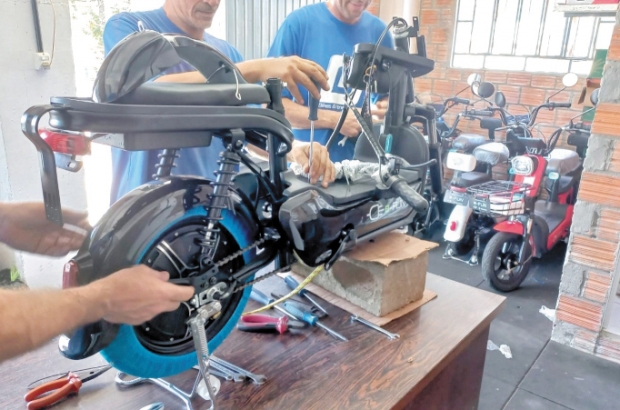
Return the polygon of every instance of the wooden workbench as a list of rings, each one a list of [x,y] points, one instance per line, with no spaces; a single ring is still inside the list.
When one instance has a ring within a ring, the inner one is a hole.
[[[329,305],[330,316],[322,322],[346,336],[349,342],[338,341],[317,327],[296,335],[257,334],[234,331],[216,352],[217,356],[256,373],[266,374],[269,382],[259,386],[248,382],[238,383],[223,381],[221,390],[217,397],[218,409],[277,409],[294,410],[317,409],[476,409],[480,390],[489,326],[505,304],[503,297],[429,274],[426,287],[438,293],[438,297],[415,311],[385,326],[387,330],[400,334],[401,340],[391,341],[383,335],[358,323],[351,323],[347,313]],[[61,357],[53,341],[41,349],[0,365],[0,401],[2,409],[24,409],[23,396],[29,383],[39,378],[62,371],[80,369],[104,363],[99,355],[77,363]],[[136,410],[155,401],[163,401],[168,409],[183,409],[181,403],[158,387],[148,384],[122,390],[113,383],[115,372],[110,371],[98,378],[85,384],[79,394],[52,408],[57,409],[93,409]],[[191,371],[168,379],[183,389],[190,390],[196,373]],[[256,286],[262,290],[286,291],[281,279],[270,278]],[[198,399],[194,401],[194,409],[207,409],[209,404]]]

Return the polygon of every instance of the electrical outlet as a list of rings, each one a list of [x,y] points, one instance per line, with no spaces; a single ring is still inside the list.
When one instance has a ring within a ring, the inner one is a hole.
[[[40,53],[36,53],[35,56],[35,70],[48,69],[50,69],[50,64],[51,62],[49,53],[42,52]]]

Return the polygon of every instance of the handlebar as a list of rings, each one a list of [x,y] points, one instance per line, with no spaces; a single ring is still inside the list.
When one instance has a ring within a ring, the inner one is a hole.
[[[470,100],[455,97],[453,98],[447,99],[450,100],[457,104],[461,104],[468,105],[470,104]]]
[[[475,116],[479,116],[492,117],[494,113],[492,111],[486,110],[471,110],[466,112],[469,115]]]
[[[549,107],[550,108],[569,108],[571,107],[571,103],[569,102],[564,103],[560,102],[550,102],[547,104]]]
[[[386,181],[386,185],[389,186],[392,191],[400,197],[418,213],[425,213],[427,210],[429,205],[427,200],[414,189],[401,177],[397,175],[393,175]]]

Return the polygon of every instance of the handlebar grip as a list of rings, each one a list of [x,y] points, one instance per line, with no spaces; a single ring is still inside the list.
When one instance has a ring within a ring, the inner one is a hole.
[[[397,178],[397,180],[391,184],[390,189],[399,196],[409,205],[415,210],[420,213],[425,213],[427,210],[429,205],[427,200],[421,195],[408,185],[405,180],[396,176],[391,177],[393,178]]]
[[[571,107],[571,103],[569,102],[564,103],[560,102],[550,102],[549,105],[552,108],[569,108]]]
[[[309,113],[308,120],[313,121],[317,121],[318,119],[318,109],[320,100],[315,98],[314,97],[309,91],[308,93],[308,101]],[[321,88],[320,84],[316,80],[312,79],[312,80],[314,84],[320,92]]]
[[[468,112],[470,115],[483,116],[493,117],[493,113],[492,111],[480,110],[472,110]]]
[[[459,98],[454,98],[453,101],[458,104],[463,104],[468,105],[470,104],[470,100]]]

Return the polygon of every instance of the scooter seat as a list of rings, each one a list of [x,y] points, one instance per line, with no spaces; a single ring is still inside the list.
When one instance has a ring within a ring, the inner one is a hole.
[[[473,154],[477,161],[483,163],[493,166],[508,160],[510,154],[508,148],[504,144],[496,142],[492,142],[487,144],[482,145],[474,149]]]
[[[558,173],[562,176],[574,171],[581,165],[581,161],[577,153],[574,151],[566,149],[554,149],[547,157],[548,164],[546,170],[547,175],[552,172]]]
[[[371,195],[376,190],[377,184],[372,177],[365,177],[353,182],[349,183],[344,179],[337,180],[324,189],[318,182],[316,185],[309,185],[307,177],[296,175],[293,171],[289,170],[281,174],[282,178],[288,186],[284,193],[285,196],[290,197],[301,193],[311,189],[319,191],[330,204],[340,206],[361,200]],[[416,171],[401,170],[399,174],[402,177],[410,184],[420,180],[420,174]]]
[[[271,100],[265,87],[253,84],[238,84],[238,89],[236,84],[202,84],[168,83],[149,82],[142,85],[130,93],[120,98],[115,102],[120,104],[153,105],[224,106],[241,106],[251,104],[260,104],[267,103]]]
[[[486,141],[485,137],[475,134],[462,134],[453,141],[452,146],[455,149],[466,152],[470,152],[479,146],[485,143]]]
[[[563,193],[568,192],[575,183],[577,179],[575,176],[560,176],[558,184],[559,184],[558,195]],[[551,193],[553,185],[554,180],[548,179],[545,180],[545,189],[550,193]]]
[[[456,187],[463,188],[468,188],[475,185],[490,181],[492,180],[492,176],[486,173],[482,172],[463,172],[458,178],[454,177],[451,182],[451,185]]]

